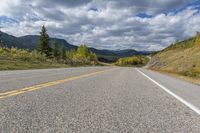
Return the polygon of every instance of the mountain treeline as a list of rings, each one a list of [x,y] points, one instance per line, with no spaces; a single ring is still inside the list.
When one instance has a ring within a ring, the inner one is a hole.
[[[17,37],[0,31],[0,41],[2,41],[4,45],[5,46],[9,48],[14,47],[21,49],[26,49],[30,51],[34,50],[38,48],[38,44],[40,39],[40,35],[29,35]],[[133,49],[116,50],[98,49],[90,47],[89,46],[89,50],[97,55],[99,61],[103,62],[112,63],[116,62],[117,60],[118,59],[124,57],[130,57],[136,55],[148,55],[152,53],[152,51],[137,51]],[[59,47],[61,47],[61,45],[64,45],[66,50],[75,50],[79,47],[74,45],[73,45],[68,42],[64,39],[57,38],[53,37],[49,37],[49,45],[52,49],[53,47],[53,43],[56,41],[57,42]]]
[[[78,50],[72,50],[66,51],[64,44],[62,44],[60,49],[58,46],[59,46],[56,40],[56,38],[52,46],[54,47],[50,47],[49,44],[49,34],[48,36],[47,31],[45,27],[46,26],[42,26],[42,28],[40,34],[39,44],[37,50],[37,52],[41,54],[46,56],[46,57],[54,60],[60,62],[69,63],[74,65],[75,64],[81,65],[82,64],[91,64],[95,65],[97,62],[97,57],[95,53],[92,53],[86,45],[81,45],[76,49]]]
[[[85,45],[81,45],[75,50],[67,50],[64,45],[65,44],[58,44],[57,40],[54,41],[53,44],[50,44],[50,39],[46,29],[45,26],[42,26],[38,45],[37,49],[31,51],[23,49],[13,48],[15,47],[9,48],[8,48],[4,45],[2,41],[0,39],[0,69],[15,69],[34,68],[46,68],[47,66],[51,67],[56,67],[60,66],[63,67],[66,65],[96,65],[98,64],[98,60],[96,54],[91,52],[87,46]]]

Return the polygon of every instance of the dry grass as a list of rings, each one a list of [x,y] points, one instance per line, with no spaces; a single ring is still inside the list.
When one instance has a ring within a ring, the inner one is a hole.
[[[56,62],[52,60],[47,59],[46,57],[35,52],[30,52],[26,50],[23,50],[15,48],[10,48],[12,49],[6,48],[0,48],[0,70],[8,70],[31,69],[48,68],[52,68],[69,67],[65,64],[61,64]]]
[[[157,68],[160,70],[171,72],[174,72],[182,74],[186,76],[193,76],[191,77],[199,76],[200,74],[200,47],[194,47],[196,48],[183,49],[179,49],[171,50],[163,53],[159,53],[159,54],[155,56],[161,61],[163,65],[161,65]],[[156,69],[156,66],[155,67]]]
[[[18,59],[13,59],[3,58],[5,59],[0,59],[0,70],[15,70],[30,69],[37,69],[52,68],[59,68],[70,67],[64,64],[60,64],[52,62],[48,62],[32,61],[25,61]]]
[[[198,78],[200,78],[200,45],[194,45],[195,40],[187,40],[183,43],[181,43],[175,44],[176,47],[171,46],[153,56],[152,60],[149,65],[150,65],[150,69],[169,73],[173,73],[183,76],[191,77],[195,80],[199,81]]]

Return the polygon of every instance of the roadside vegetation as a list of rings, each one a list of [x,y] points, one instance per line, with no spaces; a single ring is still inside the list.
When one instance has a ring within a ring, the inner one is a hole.
[[[200,78],[200,33],[197,32],[197,34],[195,37],[182,41],[177,42],[171,45],[165,49],[159,52],[153,56],[149,64],[150,68],[151,69],[165,72],[178,74],[181,75],[190,77],[195,78]]]
[[[20,69],[41,68],[49,68],[62,67],[75,66],[98,65],[98,60],[96,54],[91,52],[86,45],[80,45],[76,50],[72,50],[70,51],[66,50],[65,46],[63,44],[60,48],[59,46],[55,38],[55,40],[51,48],[50,45],[49,40],[49,36],[45,27],[43,26],[40,33],[40,37],[38,47],[36,50],[31,51],[23,49],[12,48],[8,48],[4,46],[4,45],[0,40],[0,70],[11,70]]]
[[[116,62],[120,57],[115,55],[116,56],[112,55],[96,55],[98,56],[98,60],[102,62],[109,63],[111,64]]]
[[[131,57],[126,57],[118,59],[116,63],[115,64],[119,66],[143,66],[147,64],[149,60],[150,59],[145,56],[133,56]]]
[[[54,61],[47,58],[43,55],[38,53],[35,51],[30,52],[30,51],[25,50],[21,49],[13,48],[0,47],[0,70],[8,70],[25,69],[42,68],[49,68],[60,67],[64,67],[68,66],[64,64],[60,64]]]

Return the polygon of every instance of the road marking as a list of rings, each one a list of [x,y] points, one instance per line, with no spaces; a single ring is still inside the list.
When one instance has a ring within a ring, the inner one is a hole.
[[[17,95],[32,91],[41,89],[47,87],[56,85],[62,83],[67,82],[78,79],[88,77],[102,73],[109,70],[111,70],[114,68],[110,68],[112,69],[102,70],[90,73],[77,76],[71,77],[65,79],[53,81],[49,82],[36,85],[28,87],[27,87],[20,89],[15,90],[7,92],[0,93],[0,99],[1,99]]]
[[[164,86],[154,80],[141,71],[137,68],[136,69],[137,71],[144,76],[157,85],[169,94],[171,95],[184,104],[195,112],[199,115],[200,115],[200,109],[189,102],[188,102],[182,98],[171,91]]]

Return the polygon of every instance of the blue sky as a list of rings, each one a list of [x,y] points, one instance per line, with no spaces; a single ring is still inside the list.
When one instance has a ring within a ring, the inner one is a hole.
[[[5,0],[1,0],[0,11],[0,26],[2,31],[17,36],[21,36],[31,34],[33,35],[38,34],[42,25],[46,26],[49,34],[53,37],[62,38],[75,45],[79,45],[83,43],[89,46],[101,49],[125,49],[148,50],[157,50],[162,49],[174,42],[178,40],[182,40],[194,36],[196,31],[200,31],[200,0],[55,0],[11,0],[13,1]]]

